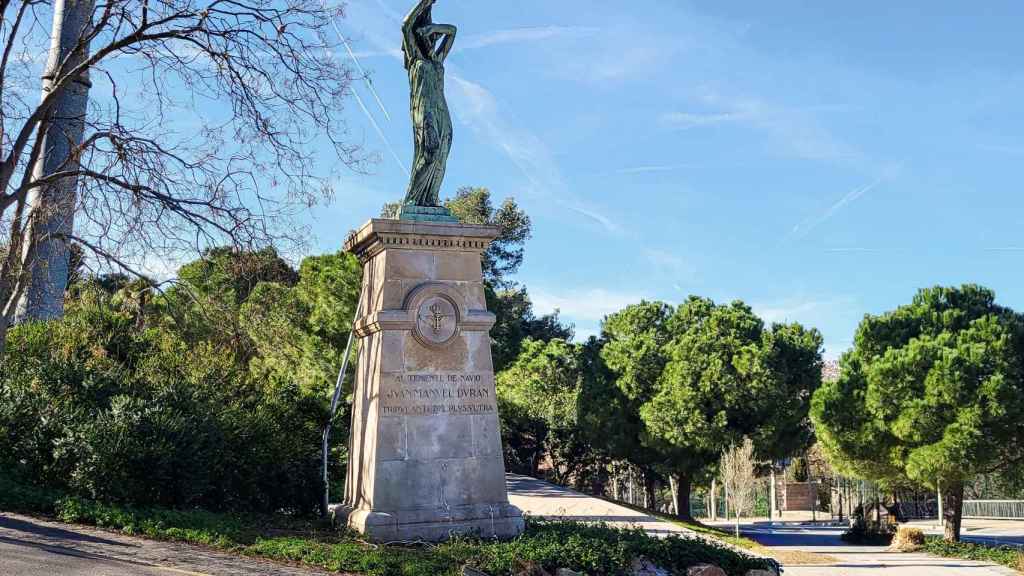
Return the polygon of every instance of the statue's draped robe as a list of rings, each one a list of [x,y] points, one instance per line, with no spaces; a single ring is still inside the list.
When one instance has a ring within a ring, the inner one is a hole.
[[[411,88],[411,111],[414,131],[415,153],[410,183],[404,204],[416,206],[439,206],[439,192],[445,173],[446,165],[452,142],[452,123],[444,92],[444,68],[442,63],[422,58],[414,58],[408,68]]]

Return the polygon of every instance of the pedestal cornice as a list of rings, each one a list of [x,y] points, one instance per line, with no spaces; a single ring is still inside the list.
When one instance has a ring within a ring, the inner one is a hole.
[[[452,251],[483,253],[500,232],[498,226],[469,224],[408,221],[389,219],[372,219],[350,235],[344,246],[345,250],[354,254],[362,261],[366,262],[387,248],[394,248],[406,250]]]

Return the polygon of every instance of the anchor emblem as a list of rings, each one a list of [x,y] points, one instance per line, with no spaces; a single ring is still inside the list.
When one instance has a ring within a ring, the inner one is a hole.
[[[431,347],[443,346],[453,339],[459,332],[459,314],[457,306],[447,297],[440,295],[436,295],[420,302],[414,317],[415,321],[413,331],[415,336],[424,344]]]
[[[441,306],[435,303],[429,309],[430,314],[426,319],[435,334],[440,334],[442,329],[444,320],[448,318],[448,315],[443,314]]]

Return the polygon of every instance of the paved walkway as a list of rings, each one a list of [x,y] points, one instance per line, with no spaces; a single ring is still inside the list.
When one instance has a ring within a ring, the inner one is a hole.
[[[1024,548],[1024,520],[998,520],[976,519],[964,519],[962,527],[962,540],[993,545],[1004,545]],[[923,529],[926,533],[938,535],[943,533],[943,528],[935,521],[914,521],[909,524]]]
[[[821,564],[785,565],[785,576],[869,576],[880,575],[891,576],[1019,576],[1017,572],[992,563],[934,557],[924,554],[909,554],[889,552],[883,547],[854,547],[846,545],[839,538],[843,528],[823,528],[792,526],[775,527],[761,524],[740,526],[744,535],[754,539],[773,550],[785,550],[818,553],[829,556],[830,560]]]
[[[9,576],[304,576],[326,575],[326,572],[291,567],[255,559],[234,556],[187,544],[160,542],[128,537],[92,528],[55,523],[8,513],[0,513],[0,575]]]
[[[555,519],[595,522],[604,522],[610,525],[622,527],[639,527],[653,535],[676,534],[686,536],[698,536],[695,532],[636,510],[529,477],[509,474],[507,480],[510,501],[527,515]]]

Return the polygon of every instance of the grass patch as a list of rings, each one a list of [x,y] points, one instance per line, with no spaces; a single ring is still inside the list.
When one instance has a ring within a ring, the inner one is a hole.
[[[339,572],[377,576],[458,576],[467,564],[494,576],[513,576],[527,566],[540,567],[552,573],[560,567],[596,576],[627,574],[635,558],[643,557],[674,573],[685,573],[690,566],[707,562],[722,567],[728,574],[740,576],[752,569],[768,568],[768,561],[743,554],[715,542],[676,537],[652,538],[642,531],[570,522],[529,521],[524,535],[512,541],[498,542],[465,537],[437,545],[407,546],[378,546],[361,541],[355,534],[338,531],[317,520],[279,516],[270,517],[211,513],[202,510],[178,511],[110,505],[75,497],[63,496],[13,481],[0,475],[0,510],[51,514],[65,522],[93,525],[134,535],[199,544],[239,554],[308,565]]]
[[[1019,548],[1004,546],[989,546],[981,544],[965,542],[950,543],[938,536],[927,536],[922,550],[931,554],[944,557],[991,562],[1003,565],[1024,573],[1024,555]]]
[[[696,522],[688,522],[669,516],[658,516],[664,520],[706,536],[712,537],[737,547],[750,550],[763,549],[764,547],[754,540],[741,536],[737,537],[734,531],[722,529],[717,527],[709,526]]]

